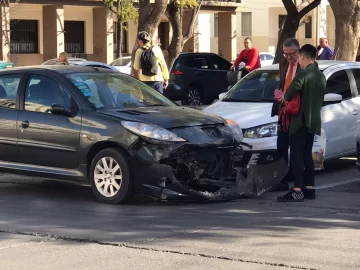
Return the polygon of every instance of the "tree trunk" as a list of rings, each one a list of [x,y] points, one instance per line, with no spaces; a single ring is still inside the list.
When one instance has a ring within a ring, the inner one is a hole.
[[[116,24],[116,58],[121,58],[122,54],[121,48],[122,42],[122,29],[123,25],[119,18]]]
[[[356,59],[357,51],[359,47],[360,27],[360,8],[359,4],[357,0],[348,0],[344,1],[340,0],[329,0],[329,3],[333,11],[335,19],[335,51],[334,49],[336,60],[354,61]]]
[[[194,32],[194,26],[198,12],[199,8],[194,8],[187,30],[186,35],[184,35],[183,28],[183,15],[184,11],[182,7],[177,7],[173,4],[169,4],[168,9],[167,7],[166,15],[171,25],[173,32],[172,39],[168,49],[168,54],[167,65],[169,70],[171,70],[174,63],[177,58],[182,51],[185,43],[193,36]]]
[[[283,53],[283,44],[286,39],[290,38],[294,38],[298,29],[300,21],[295,22],[289,18],[292,18],[288,15],[282,30],[278,41],[277,46],[274,62],[273,61],[274,64],[278,63],[284,58]]]
[[[149,33],[150,37],[154,37],[153,36],[160,22],[162,17],[165,13],[168,4],[168,0],[156,0],[152,5],[149,0],[139,0],[139,13],[138,28],[138,32],[145,31]],[[138,48],[138,44],[136,39],[133,49],[132,54],[132,63],[134,60],[135,53]],[[132,68],[131,74],[134,75],[134,69]]]
[[[287,12],[287,17],[282,30],[277,46],[275,58],[273,63],[275,64],[280,62],[281,59],[283,59],[283,45],[284,41],[288,38],[295,38],[295,35],[298,29],[300,24],[300,20],[308,13],[312,10],[316,8],[321,2],[321,0],[314,0],[307,5],[299,11],[297,7],[297,1],[295,0],[294,2],[289,0],[282,0],[284,6]]]
[[[172,38],[169,46],[167,50],[168,51],[167,64],[169,71],[172,67],[176,59],[182,50],[184,43],[183,39],[182,22],[183,9],[181,9],[172,4],[170,4],[167,9],[166,14],[167,17],[169,21],[173,32],[172,34]]]

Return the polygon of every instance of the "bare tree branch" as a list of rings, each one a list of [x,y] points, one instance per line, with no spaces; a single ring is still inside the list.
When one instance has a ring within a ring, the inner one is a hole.
[[[298,13],[298,11],[296,7],[296,1],[295,3],[291,1],[287,0],[282,0],[284,6],[286,10],[288,15],[291,14],[291,15],[294,14],[294,15]]]
[[[183,41],[184,43],[192,37],[194,33],[194,27],[196,20],[197,20],[200,9],[203,3],[203,0],[201,0],[201,1],[198,7],[193,8],[193,12],[192,16],[187,33],[186,34],[183,39]]]
[[[313,1],[302,9],[301,10],[296,17],[297,20],[299,20],[312,10],[316,8],[316,7],[320,5],[321,1],[322,0],[313,0]]]

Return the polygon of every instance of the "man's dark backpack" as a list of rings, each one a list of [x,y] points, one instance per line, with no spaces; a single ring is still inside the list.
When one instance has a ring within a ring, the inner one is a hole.
[[[150,47],[143,47],[142,50],[143,50],[141,56],[140,60],[141,64],[142,74],[146,76],[152,76],[157,75],[158,69],[157,60],[155,55],[153,51],[153,47],[152,46]]]

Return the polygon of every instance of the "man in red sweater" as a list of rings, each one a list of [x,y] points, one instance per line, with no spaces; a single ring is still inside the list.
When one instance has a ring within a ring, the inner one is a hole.
[[[242,72],[242,78],[250,72],[256,69],[261,67],[261,64],[258,50],[257,49],[252,47],[252,42],[250,37],[246,37],[248,38],[245,38],[244,43],[245,48],[240,54],[236,60],[235,59],[234,65],[231,66],[230,70],[234,70],[241,62],[245,62],[245,66]]]

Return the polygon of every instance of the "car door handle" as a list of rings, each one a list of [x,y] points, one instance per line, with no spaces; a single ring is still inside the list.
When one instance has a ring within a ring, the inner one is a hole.
[[[352,113],[353,115],[357,115],[358,114],[358,110],[354,109]]]
[[[21,127],[24,128],[28,128],[29,126],[29,122],[26,120],[21,122]]]

